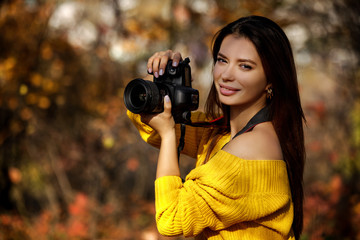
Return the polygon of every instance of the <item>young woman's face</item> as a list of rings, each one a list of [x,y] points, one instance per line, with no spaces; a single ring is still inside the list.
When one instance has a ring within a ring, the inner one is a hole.
[[[243,37],[239,37],[235,35],[227,35],[224,39],[221,45],[213,71],[214,83],[221,103],[228,105],[231,107],[248,107],[254,104],[264,106],[266,102],[266,90],[270,85],[268,85],[260,58],[255,47],[251,41]]]

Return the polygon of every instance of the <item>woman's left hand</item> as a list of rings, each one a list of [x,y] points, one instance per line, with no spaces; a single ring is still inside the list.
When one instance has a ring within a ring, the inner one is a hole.
[[[164,74],[166,66],[169,60],[173,60],[172,65],[174,67],[178,66],[179,62],[182,61],[182,57],[180,53],[175,51],[169,50],[165,50],[167,51],[162,51],[154,53],[148,60],[147,66],[148,70],[148,73],[153,73],[156,78]]]
[[[164,111],[158,114],[141,114],[141,121],[147,124],[153,128],[155,130],[156,130],[162,139],[166,138],[168,136],[174,136],[175,132],[175,122],[172,115],[171,110],[171,102],[169,96],[165,96],[164,101]]]

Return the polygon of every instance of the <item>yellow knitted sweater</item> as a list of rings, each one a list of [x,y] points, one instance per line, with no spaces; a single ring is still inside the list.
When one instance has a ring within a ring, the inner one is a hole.
[[[258,239],[294,239],[291,227],[293,219],[293,206],[285,161],[279,160],[244,160],[221,149],[230,139],[229,135],[223,136],[211,151],[210,160],[204,164],[205,157],[214,134],[214,129],[187,126],[183,153],[197,159],[196,166],[187,176],[184,184],[178,176],[167,176],[159,178],[155,181],[156,218],[158,230],[162,235],[173,236],[182,234],[186,237],[195,236],[195,239],[209,239],[214,240],[223,239],[230,240],[249,239],[253,240]],[[129,117],[137,128],[145,141],[159,148],[161,139],[152,128],[145,124],[141,123],[139,116],[128,112]],[[204,121],[204,113],[192,113],[192,122]]]

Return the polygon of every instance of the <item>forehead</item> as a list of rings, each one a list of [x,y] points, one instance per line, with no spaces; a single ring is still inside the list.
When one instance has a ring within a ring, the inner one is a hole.
[[[227,36],[223,39],[223,40],[221,44],[219,53],[226,55],[226,57],[236,58],[251,59],[251,60],[259,62],[260,61],[260,57],[258,53],[254,44],[248,38],[232,34]]]

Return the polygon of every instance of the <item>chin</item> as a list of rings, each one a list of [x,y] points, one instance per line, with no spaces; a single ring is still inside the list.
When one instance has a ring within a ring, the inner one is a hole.
[[[232,101],[227,100],[229,99],[223,99],[220,97],[219,99],[222,104],[229,106],[239,105],[239,103]]]

